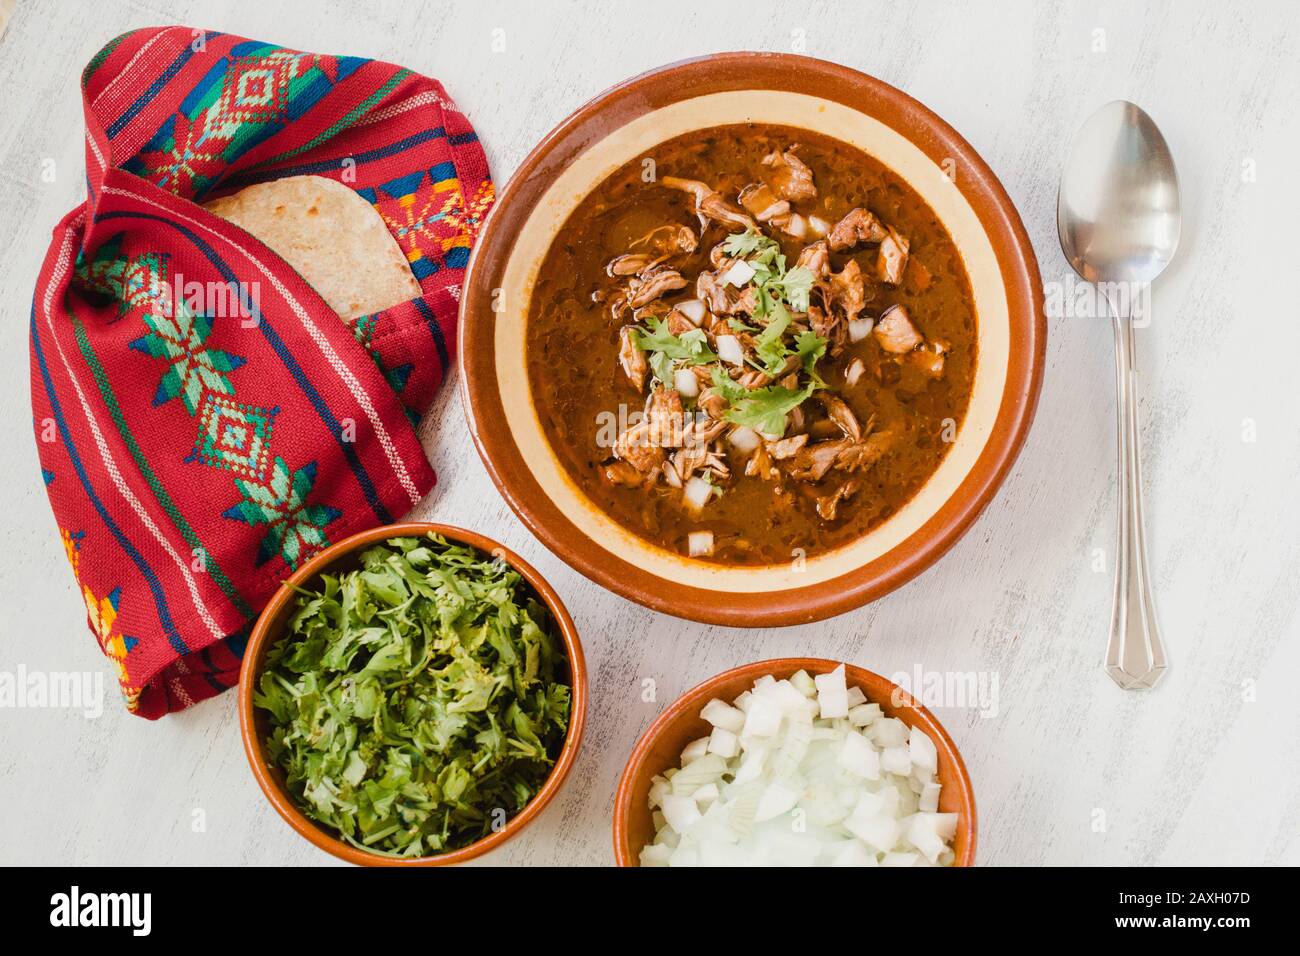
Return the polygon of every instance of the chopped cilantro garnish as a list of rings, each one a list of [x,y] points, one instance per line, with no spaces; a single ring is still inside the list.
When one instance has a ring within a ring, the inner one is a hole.
[[[651,316],[647,320],[649,331],[638,328],[633,328],[632,335],[637,346],[649,354],[649,363],[656,379],[669,387],[673,386],[675,363],[679,361],[686,365],[701,365],[716,361],[717,357],[709,347],[707,337],[701,329],[693,329],[676,336],[669,330],[666,319]]]
[[[767,326],[755,341],[755,352],[769,374],[776,374],[784,364],[789,351],[786,347],[783,340],[785,332],[791,321],[790,311],[778,301],[773,307]]]
[[[787,423],[786,416],[812,394],[819,386],[817,381],[811,380],[801,389],[790,389],[776,384],[757,389],[746,389],[732,379],[728,373],[720,367],[714,370],[713,385],[727,400],[730,406],[724,416],[728,421],[751,428],[764,435],[784,436]]]
[[[809,304],[809,297],[815,277],[811,270],[801,266],[795,266],[784,273],[777,282],[780,285],[782,296],[795,312],[807,312]]]
[[[267,755],[285,772],[287,789],[306,816],[339,832],[346,842],[386,856],[420,856],[460,848],[480,838],[523,807],[539,791],[563,745],[570,714],[570,687],[561,680],[566,660],[545,608],[529,593],[519,574],[502,562],[432,534],[425,538],[396,538],[362,553],[361,568],[322,577],[315,587],[300,594],[285,637],[271,647],[253,701],[268,717]]]
[[[730,234],[724,241],[723,248],[728,257],[737,258],[764,257],[780,251],[779,243],[762,233],[749,228],[746,232]]]

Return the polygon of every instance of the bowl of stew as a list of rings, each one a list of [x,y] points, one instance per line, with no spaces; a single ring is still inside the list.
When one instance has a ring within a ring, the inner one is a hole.
[[[922,572],[960,537],[992,497],[1024,441],[1040,391],[1046,336],[1038,265],[1018,213],[990,168],[945,121],[896,88],[840,65],[786,54],[732,53],[679,63],[629,80],[580,108],[534,148],[504,191],[475,246],[462,299],[461,382],[472,434],[489,472],[512,508],[547,546],[585,575],[633,601],[687,619],[742,626],[784,625],[822,619],[871,601]]]

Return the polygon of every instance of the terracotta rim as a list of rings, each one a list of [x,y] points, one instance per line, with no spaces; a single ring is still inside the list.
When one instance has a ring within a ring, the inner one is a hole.
[[[666,767],[650,765],[658,739],[687,722],[703,722],[698,710],[726,684],[742,685],[745,690],[756,678],[769,674],[783,679],[801,669],[816,675],[834,670],[841,662],[817,658],[782,658],[748,664],[723,672],[687,691],[655,719],[639,740],[624,770],[616,793],[612,831],[615,862],[619,867],[638,867],[641,845],[633,846],[629,822],[635,814],[650,815],[646,803],[650,778]],[[948,733],[931,712],[897,685],[876,673],[845,663],[848,685],[861,687],[870,701],[881,704],[884,712],[926,732],[935,743],[940,763],[940,777],[946,794],[956,791],[956,811],[959,815],[957,834],[954,841],[956,867],[973,867],[977,842],[977,815],[972,784],[960,753]],[[893,704],[896,694],[900,704]]]
[[[243,658],[238,689],[239,724],[244,750],[257,783],[273,807],[292,828],[318,848],[356,865],[405,867],[440,866],[461,863],[491,851],[515,835],[542,812],[560,790],[577,757],[584,728],[588,695],[585,661],[575,625],[557,593],[536,570],[506,546],[475,532],[443,524],[414,522],[383,526],[345,538],[312,558],[282,584],[255,623]],[[434,856],[396,859],[369,853],[343,842],[302,814],[284,791],[277,773],[267,765],[252,701],[253,691],[267,650],[287,618],[295,589],[363,548],[395,537],[424,535],[429,531],[500,557],[523,577],[551,612],[564,643],[571,674],[571,715],[563,748],[542,788],[502,829],[463,848]]]
[[[1045,363],[1046,327],[1040,274],[1029,237],[1008,195],[989,167],[952,127],[911,97],[881,81],[837,64],[790,54],[726,53],[680,62],[635,77],[594,98],[553,130],[525,159],[496,202],[472,253],[461,303],[461,389],[471,434],[492,479],[515,513],[546,546],[586,577],[637,603],[681,618],[732,626],[783,626],[820,620],[856,608],[895,589],[927,569],[961,537],[992,498],[1022,447],[1036,408]],[[811,94],[872,116],[909,140],[936,164],[955,159],[962,173],[956,185],[976,214],[993,248],[1007,298],[1010,344],[1005,386],[988,441],[957,489],[917,531],[882,556],[846,574],[808,586],[779,591],[728,594],[684,584],[644,570],[585,535],[546,494],[529,469],[511,435],[500,396],[494,354],[493,290],[500,287],[516,233],[540,200],[553,176],[595,141],[642,114],[694,96],[743,89],[773,89]]]

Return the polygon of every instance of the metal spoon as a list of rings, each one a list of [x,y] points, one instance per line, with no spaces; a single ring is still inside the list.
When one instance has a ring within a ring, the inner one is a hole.
[[[1152,119],[1135,104],[1116,100],[1102,107],[1085,122],[1074,142],[1058,193],[1058,229],[1063,252],[1075,271],[1087,281],[1096,284],[1114,319],[1119,423],[1119,512],[1114,607],[1105,663],[1106,672],[1124,689],[1153,687],[1168,667],[1151,597],[1144,536],[1141,475],[1134,376],[1133,309],[1135,302],[1150,301],[1145,289],[1169,264],[1179,243],[1181,222],[1177,174],[1168,146]]]

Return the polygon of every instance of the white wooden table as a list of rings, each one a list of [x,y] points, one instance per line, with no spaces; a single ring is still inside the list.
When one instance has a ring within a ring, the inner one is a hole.
[[[842,658],[881,672],[972,672],[998,684],[996,713],[949,705],[935,708],[964,753],[978,793],[981,862],[996,864],[1300,863],[1300,696],[1291,685],[1300,666],[1300,396],[1300,302],[1291,286],[1300,262],[1300,112],[1300,10],[1282,1],[1229,11],[1220,4],[881,3],[717,4],[662,0],[648,17],[603,2],[319,3],[317,13],[270,0],[100,0],[78,4],[20,0],[0,44],[0,485],[6,498],[0,570],[0,670],[103,671],[110,700],[97,721],[66,710],[0,710],[0,862],[224,864],[333,862],[289,831],[264,801],[244,764],[232,693],[153,724],[126,715],[89,634],[40,481],[29,419],[27,328],[31,288],[53,223],[83,197],[79,71],[103,42],[130,28],[176,21],[315,50],[386,58],[440,78],[476,124],[500,183],[543,134],[584,100],[627,76],[680,58],[729,49],[797,49],[872,73],[918,97],[964,133],[1000,176],[1028,226],[1048,284],[1067,279],[1054,228],[1056,181],[1072,132],[1093,108],[1115,97],[1136,100],[1159,121],[1178,159],[1187,218],[1183,250],[1155,292],[1155,320],[1138,341],[1152,574],[1173,669],[1155,692],[1121,693],[1099,667],[1109,619],[1115,482],[1111,331],[1102,319],[1053,318],[1044,391],[1033,432],[1004,487],[967,536],[929,573],[872,606],[818,625],[762,632],[695,625],[646,611],[591,584],[533,540],[495,491],[471,445],[455,388],[447,388],[421,430],[441,482],[415,513],[494,534],[534,562],[563,595],[584,637],[594,695],[581,760],[555,806],[486,863],[609,864],[612,791],[632,744],[661,707],[692,684],[740,662],[797,653]],[[657,701],[642,700],[644,679],[656,681]]]

